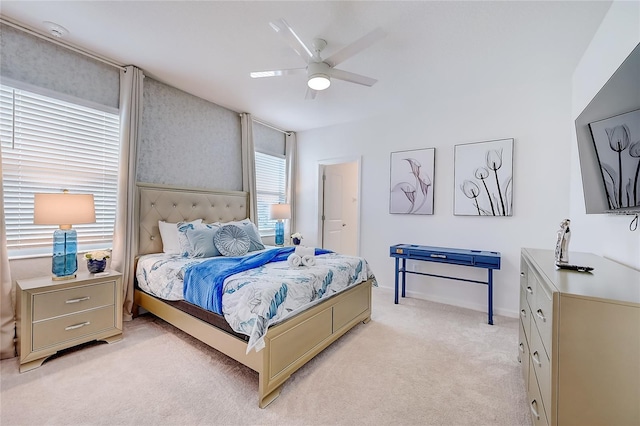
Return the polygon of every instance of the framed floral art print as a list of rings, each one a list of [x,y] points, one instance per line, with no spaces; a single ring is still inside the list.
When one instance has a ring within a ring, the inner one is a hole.
[[[513,138],[482,142],[456,145],[454,153],[454,215],[493,216],[512,216],[513,182]]]
[[[398,214],[432,215],[434,208],[434,193],[433,189],[435,157],[435,148],[428,148],[415,150],[392,152],[390,162],[390,213]]]

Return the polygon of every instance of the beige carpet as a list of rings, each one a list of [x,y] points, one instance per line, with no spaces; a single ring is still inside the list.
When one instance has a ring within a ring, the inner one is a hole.
[[[345,424],[382,425],[463,425],[511,425],[530,424],[524,386],[517,357],[518,319],[496,317],[494,326],[487,325],[484,313],[409,298],[394,306],[392,292],[374,287],[372,320],[367,324],[360,324],[293,375],[285,385],[279,398],[264,410],[257,407],[257,374],[160,320],[145,315],[125,324],[125,339],[115,344],[95,343],[51,359],[38,369],[19,375],[17,358],[0,361],[0,425],[88,424],[183,425],[209,424],[224,425],[247,424],[285,425]]]

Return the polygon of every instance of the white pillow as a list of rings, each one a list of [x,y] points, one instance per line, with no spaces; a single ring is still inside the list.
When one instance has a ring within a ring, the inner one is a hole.
[[[167,254],[181,254],[181,249],[178,237],[177,223],[171,223],[163,221],[159,221],[158,224],[163,246],[163,252]],[[197,224],[201,223],[203,219],[197,219],[189,223]]]

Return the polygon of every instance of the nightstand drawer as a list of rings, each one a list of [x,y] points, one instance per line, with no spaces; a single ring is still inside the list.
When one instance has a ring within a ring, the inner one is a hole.
[[[105,307],[40,322],[33,324],[32,351],[40,350],[49,346],[55,345],[105,330],[116,327],[114,320],[114,313],[115,307],[113,305]]]
[[[102,306],[113,305],[115,302],[115,293],[116,283],[115,280],[92,285],[80,286],[55,291],[39,293],[33,296],[33,322],[39,321]]]

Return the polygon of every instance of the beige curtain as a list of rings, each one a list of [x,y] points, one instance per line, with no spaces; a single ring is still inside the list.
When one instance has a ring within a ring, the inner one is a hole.
[[[137,142],[140,122],[142,118],[143,92],[143,84],[144,74],[141,70],[133,66],[127,66],[120,74],[120,153],[118,195],[113,243],[113,253],[111,267],[123,275],[123,314],[124,320],[131,320],[132,316],[134,281],[134,258],[138,249],[137,245],[135,209],[137,192],[136,187]]]
[[[296,133],[290,132],[285,134],[286,173],[286,201],[291,207],[291,218],[288,222],[289,229],[285,229],[285,235],[290,235],[293,233],[298,231],[296,228],[296,211],[295,206],[297,169],[296,165],[297,161],[297,142]]]
[[[255,176],[255,150],[253,136],[253,121],[251,115],[247,113],[240,114],[241,120],[242,157],[242,173],[243,191],[249,192],[249,206],[248,210],[250,219],[255,223],[258,221],[257,206],[256,183]]]
[[[0,223],[0,277],[1,281],[0,296],[0,359],[11,358],[16,355],[14,342],[15,330],[15,308],[14,310],[15,292],[11,279],[10,268],[7,250],[5,217],[4,208],[3,185],[0,184],[0,209],[2,212],[2,219]],[[0,147],[0,176],[2,176],[2,153]]]

